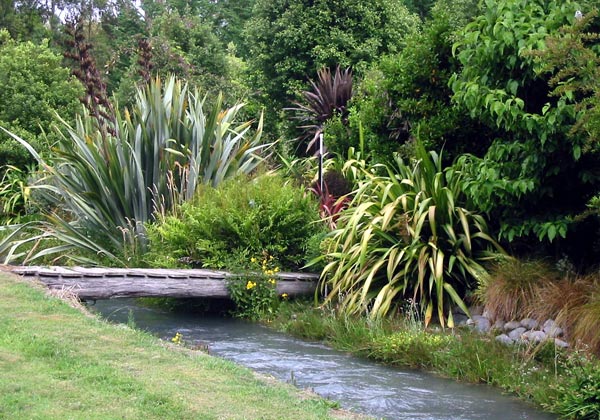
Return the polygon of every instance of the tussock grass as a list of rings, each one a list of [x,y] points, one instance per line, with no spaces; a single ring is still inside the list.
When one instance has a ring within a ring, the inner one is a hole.
[[[600,334],[598,328],[598,323],[600,320],[600,284],[596,283],[594,292],[589,297],[586,303],[573,309],[572,314],[573,324],[568,331],[573,340],[577,343],[581,343],[588,348],[592,352],[600,357]],[[563,319],[562,311],[558,316],[559,322]],[[564,317],[568,317],[567,313]]]
[[[330,404],[321,399],[309,397],[290,386],[264,381],[249,370],[224,360],[164,343],[147,333],[109,324],[94,317],[86,316],[66,303],[9,275],[0,273],[0,395],[0,418],[15,419],[175,419],[326,419],[335,417]],[[343,413],[336,417],[350,418]]]
[[[540,319],[554,318],[559,325],[566,330],[569,340],[574,344],[585,348],[596,355],[600,355],[600,334],[598,328],[598,323],[600,319],[600,272],[594,273],[572,279],[566,278],[558,282],[546,284],[538,289],[532,305],[532,310],[536,317]]]
[[[507,257],[502,259],[491,268],[489,277],[486,282],[482,283],[477,291],[477,295],[493,318],[507,321],[520,319],[532,315],[532,305],[536,299],[537,291],[544,286],[550,287],[558,281],[558,275],[546,262],[539,260],[521,260],[514,258]]]

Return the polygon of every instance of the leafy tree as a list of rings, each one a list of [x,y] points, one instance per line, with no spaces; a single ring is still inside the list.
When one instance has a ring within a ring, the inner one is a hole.
[[[154,20],[150,33],[155,39],[159,37],[169,42],[168,47],[172,53],[179,54],[185,61],[173,65],[182,67],[178,69],[173,70],[187,71],[191,74],[205,74],[221,75],[225,70],[225,49],[211,31],[211,27],[203,22],[198,16],[181,15],[176,11],[164,13]],[[168,60],[169,55],[163,58],[158,55],[155,59]],[[168,64],[166,62],[159,67],[166,68]]]
[[[311,76],[321,67],[353,67],[355,71],[361,69],[384,53],[400,51],[403,47],[405,35],[417,31],[421,19],[409,12],[400,0],[377,0],[366,2],[358,0],[324,1],[305,0],[293,2],[281,0],[257,0],[252,17],[247,25],[245,35],[249,66],[256,88],[268,99],[269,105],[276,109],[288,105],[296,93],[302,90]]]
[[[103,32],[103,37],[93,37],[88,40],[96,46],[101,43],[108,44],[110,48],[106,57],[107,61],[103,63],[99,62],[107,71],[105,80],[108,92],[114,94],[119,91],[122,83],[127,87],[126,94],[119,96],[119,104],[129,105],[135,94],[135,84],[142,80],[138,73],[137,61],[141,53],[140,42],[148,42],[148,23],[150,19],[144,17],[139,9],[131,1],[122,1],[119,7],[114,14],[103,15],[99,28]],[[94,51],[95,56],[99,58]]]
[[[580,135],[569,135],[569,130],[576,121],[577,113],[573,95],[566,92],[558,96],[553,95],[548,74],[539,71],[541,66],[531,51],[546,49],[547,36],[556,35],[563,25],[574,23],[576,10],[587,10],[584,6],[590,2],[509,0],[504,2],[485,1],[484,13],[466,27],[454,48],[463,67],[451,79],[454,101],[469,112],[472,117],[499,131],[501,137],[495,140],[483,158],[465,157],[461,159],[462,167],[470,174],[465,185],[474,204],[497,222],[501,238],[510,241],[535,238],[550,242],[559,237],[565,238],[572,225],[574,215],[581,212],[600,180],[595,173],[597,158],[594,154],[583,154],[585,138]]]
[[[553,90],[550,94],[556,97],[566,96],[574,98],[577,113],[576,122],[572,127],[569,134],[574,135],[581,134],[588,139],[584,147],[584,152],[598,149],[600,141],[600,27],[593,25],[598,16],[598,8],[577,18],[573,25],[566,25],[562,27],[558,34],[546,39],[547,49],[535,51],[531,54],[539,59],[542,65],[541,72],[550,75],[549,83]]]
[[[252,16],[252,11],[256,0],[222,0],[216,1],[203,0],[192,2],[185,1],[185,3],[197,3],[198,15],[202,17],[203,21],[211,24],[213,31],[225,47],[232,42],[243,57],[247,56],[247,48],[243,41],[243,31],[246,23]]]
[[[69,70],[61,65],[62,58],[50,50],[47,42],[36,44],[32,42],[18,42],[10,39],[6,30],[0,30],[0,101],[0,125],[11,129],[21,136],[39,144],[43,153],[46,147],[43,134],[48,131],[51,125],[56,119],[56,112],[70,122],[74,119],[76,112],[80,109],[78,98],[82,92],[81,85],[69,75]],[[2,132],[0,136],[0,166],[11,164],[23,169],[32,161],[27,152]],[[47,141],[53,141],[51,136]]]
[[[50,25],[54,22],[52,10],[46,6],[45,2],[31,0],[18,2],[5,0],[0,0],[0,28],[4,28],[9,31],[12,38],[21,41],[29,41],[40,42],[45,38],[50,37],[50,31],[46,28],[45,23],[49,21]]]
[[[418,13],[421,18],[425,19],[431,14],[431,10],[435,3],[435,0],[405,0],[405,4],[409,10],[413,12]]]
[[[425,21],[422,31],[407,36],[406,46],[401,52],[384,56],[366,73],[358,87],[351,107],[350,126],[353,137],[349,143],[342,143],[340,153],[348,146],[358,146],[358,124],[364,128],[365,143],[367,150],[376,161],[389,160],[392,153],[406,148],[405,143],[417,134],[427,147],[436,150],[445,149],[445,157],[449,162],[458,154],[464,151],[483,153],[488,145],[482,135],[482,125],[470,119],[467,113],[452,106],[450,99],[452,92],[448,86],[448,81],[453,72],[458,71],[460,63],[452,55],[452,45],[456,39],[456,33],[478,14],[477,0],[464,0],[458,1],[438,0],[431,11],[431,18]],[[328,144],[339,139],[328,139]]]

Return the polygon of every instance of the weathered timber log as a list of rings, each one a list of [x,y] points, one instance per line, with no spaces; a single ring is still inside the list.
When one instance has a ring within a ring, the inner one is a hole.
[[[227,280],[237,275],[224,271],[197,269],[126,269],[70,267],[50,267],[31,266],[27,267],[11,267],[10,271],[28,278],[36,278],[50,289],[67,290],[76,295],[82,300],[90,300],[123,297],[163,297],[184,298],[188,297],[229,298],[227,287]],[[277,273],[277,294],[286,293],[289,297],[314,294],[319,275],[306,273],[286,273]]]

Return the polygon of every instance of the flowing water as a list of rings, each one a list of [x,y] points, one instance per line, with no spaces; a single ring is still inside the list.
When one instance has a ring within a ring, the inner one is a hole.
[[[133,317],[136,326],[169,341],[179,331],[187,342],[199,342],[208,347],[210,354],[228,359],[257,371],[294,384],[301,388],[310,388],[320,395],[338,402],[344,408],[379,418],[392,419],[429,419],[433,420],[482,419],[490,420],[525,419],[556,419],[551,415],[541,412],[514,398],[502,395],[499,390],[488,386],[459,383],[420,372],[387,367],[365,360],[353,357],[320,344],[298,340],[256,324],[228,318],[175,313],[139,306],[131,299],[116,299],[97,302],[92,308],[111,321],[125,323]]]

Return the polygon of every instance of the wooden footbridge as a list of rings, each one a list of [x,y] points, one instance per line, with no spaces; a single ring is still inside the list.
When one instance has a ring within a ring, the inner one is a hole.
[[[91,300],[124,297],[163,297],[186,298],[198,297],[211,298],[229,298],[227,287],[227,280],[241,275],[224,271],[201,269],[141,269],[137,268],[127,269],[70,267],[14,266],[3,268],[26,278],[37,279],[51,289],[66,290],[76,295],[82,300]],[[278,294],[286,294],[290,297],[313,294],[317,288],[318,274],[282,272],[273,276],[277,280],[276,289]]]

